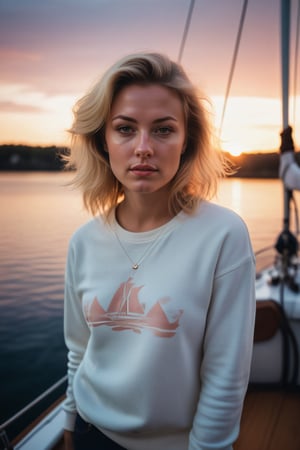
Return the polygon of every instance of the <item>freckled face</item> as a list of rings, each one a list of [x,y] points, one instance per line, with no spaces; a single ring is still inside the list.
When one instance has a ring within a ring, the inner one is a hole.
[[[131,85],[121,90],[113,102],[111,112],[106,125],[105,136],[112,172],[124,187],[125,195],[130,192],[145,193],[152,193],[162,190],[168,192],[169,184],[178,170],[185,141],[185,129],[183,107],[177,94],[171,90],[159,85],[152,84],[144,86]]]

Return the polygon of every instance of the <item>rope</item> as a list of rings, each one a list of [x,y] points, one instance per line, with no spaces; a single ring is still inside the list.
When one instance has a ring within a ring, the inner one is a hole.
[[[178,58],[178,63],[181,63],[181,61],[185,45],[189,29],[194,6],[195,2],[195,0],[191,0],[187,17],[186,21],[183,35],[180,47]]]
[[[244,22],[245,17],[247,9],[248,0],[244,0],[243,6],[241,14],[238,32],[236,41],[234,51],[231,67],[228,81],[226,91],[224,103],[222,113],[219,131],[219,137],[221,136],[226,109],[229,95],[233,77],[234,72],[238,53]]]

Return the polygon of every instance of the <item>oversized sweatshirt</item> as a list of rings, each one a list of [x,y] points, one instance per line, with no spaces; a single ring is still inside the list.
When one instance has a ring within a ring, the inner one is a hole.
[[[68,373],[69,381],[65,403],[66,419],[65,428],[73,431],[76,412],[122,446],[129,450],[229,450],[238,436],[241,413],[249,376],[252,350],[255,308],[255,268],[253,254],[246,225],[234,212],[209,202],[202,202],[193,216],[181,212],[168,223],[151,231],[136,233],[121,228],[114,218],[109,226],[100,216],[93,219],[76,231],[70,242],[67,261],[65,283],[65,338],[68,349]],[[139,264],[138,270],[131,268],[135,262]]]

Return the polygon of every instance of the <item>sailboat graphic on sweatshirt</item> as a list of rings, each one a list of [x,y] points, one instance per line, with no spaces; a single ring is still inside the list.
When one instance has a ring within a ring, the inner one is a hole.
[[[121,284],[115,293],[106,311],[101,305],[97,297],[88,305],[85,308],[85,316],[89,325],[94,327],[103,326],[109,326],[115,331],[133,330],[132,331],[140,334],[143,329],[148,329],[157,336],[162,337],[170,337],[174,336],[179,325],[179,320],[184,310],[179,310],[173,311],[171,318],[167,315],[162,306],[171,301],[169,297],[164,297],[158,300],[146,314],[145,309],[145,305],[140,302],[139,297],[139,293],[143,286],[135,286],[132,281],[131,277],[127,281]]]

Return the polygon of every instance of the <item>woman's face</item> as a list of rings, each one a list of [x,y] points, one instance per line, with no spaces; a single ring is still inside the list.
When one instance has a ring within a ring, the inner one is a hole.
[[[168,191],[169,184],[175,175],[179,167],[181,155],[184,150],[185,138],[185,122],[182,104],[177,94],[171,90],[157,84],[150,84],[145,86],[137,85],[131,85],[124,88],[118,93],[112,105],[111,112],[106,125],[105,138],[108,151],[111,169],[115,176],[123,186],[125,194],[132,192],[147,194],[163,190]]]

